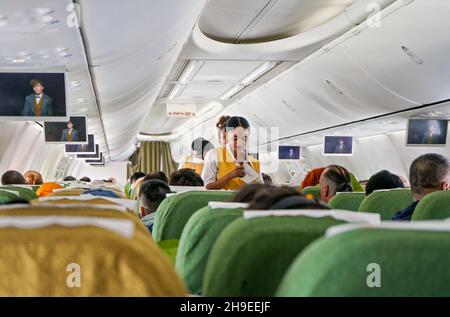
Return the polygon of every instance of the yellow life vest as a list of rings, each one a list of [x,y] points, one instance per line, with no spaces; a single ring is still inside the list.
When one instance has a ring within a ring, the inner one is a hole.
[[[236,168],[236,164],[234,160],[233,156],[225,147],[215,148],[218,160],[218,169],[217,180],[223,177],[231,172]],[[237,177],[228,182],[223,189],[236,190],[240,189],[242,187],[246,184],[241,178]],[[258,173],[260,173],[260,162],[249,155],[248,159],[253,169]]]
[[[190,155],[186,157],[186,161],[183,165],[182,167],[185,168],[194,169],[197,174],[201,175],[203,170],[204,164],[203,162],[191,162],[192,157]]]

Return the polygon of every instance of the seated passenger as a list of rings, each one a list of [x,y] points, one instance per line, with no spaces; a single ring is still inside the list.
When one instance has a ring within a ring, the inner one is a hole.
[[[327,168],[321,167],[320,168],[316,168],[308,172],[301,184],[301,188],[303,189],[307,187],[315,186],[319,185],[320,178],[322,174],[325,170]]]
[[[336,165],[329,165],[322,174],[320,178],[320,188],[321,200],[327,203],[335,196],[337,192],[354,192],[351,183],[351,178],[350,174],[344,167]]]
[[[170,177],[169,185],[174,186],[204,186],[204,183],[202,179],[199,174],[196,173],[194,169],[185,168],[179,170],[172,173]]]
[[[133,185],[134,185],[135,182],[139,179],[145,177],[145,173],[141,172],[135,172],[135,174],[134,172],[130,178],[130,184]]]
[[[104,197],[116,198],[120,198],[120,196],[113,191],[112,190],[98,189],[91,189],[83,192],[81,195],[90,195]]]
[[[445,157],[439,154],[425,154],[415,159],[411,165],[409,173],[409,180],[414,201],[411,205],[394,215],[393,220],[404,220],[408,221],[410,220],[417,205],[423,197],[430,193],[443,190],[448,190],[450,187],[449,183],[450,181],[450,167],[449,160]]]
[[[250,132],[250,126],[247,120],[242,117],[231,117],[226,124],[226,146],[214,149],[206,154],[205,161],[202,177],[207,188],[212,190],[227,189],[236,190],[242,188],[245,184],[256,183],[264,183],[261,175],[259,162],[248,154],[248,140]]]
[[[365,191],[366,195],[370,195],[373,191],[378,190],[389,189],[400,188],[404,188],[404,185],[400,177],[394,174],[393,174],[386,170],[383,170],[371,176],[367,183],[365,187]]]
[[[328,206],[319,200],[304,195],[293,187],[266,187],[266,188],[259,190],[256,194],[253,200],[248,207],[247,210],[262,210],[291,209],[329,209]]]
[[[158,179],[168,184],[169,183],[169,179],[168,178],[164,172],[160,171],[161,172],[156,172],[148,174],[144,177],[144,181],[154,179]]]
[[[273,188],[275,187],[269,184],[249,184],[244,186],[237,192],[237,193],[233,195],[232,202],[250,203],[253,201],[255,197],[261,190],[269,188]]]
[[[52,194],[55,189],[60,189],[65,188],[59,184],[55,182],[47,182],[49,183],[45,183],[42,185],[40,187],[36,192],[37,196],[40,197],[45,197],[51,194]]]
[[[191,146],[191,150],[192,150],[191,154],[187,156],[181,160],[178,169],[189,168],[194,169],[197,174],[201,175],[203,169],[204,163],[204,159],[206,155],[210,150],[214,148],[213,144],[206,140],[202,138],[197,138],[192,142]]]
[[[31,170],[25,172],[23,176],[24,176],[26,184],[29,185],[41,185],[43,184],[43,180],[42,176],[39,172]]]
[[[17,171],[13,170],[9,170],[2,175],[1,181],[2,185],[25,185],[26,183],[25,179],[22,175],[22,174]]]
[[[77,179],[75,177],[71,176],[67,176],[62,180],[65,181],[76,181]]]
[[[80,178],[80,181],[83,182],[90,183],[91,181],[91,179],[90,178],[85,176],[85,177]]]
[[[127,191],[126,196],[131,198],[134,199],[138,199],[138,189],[142,182],[144,177],[145,177],[145,173],[141,172],[136,172],[132,174],[129,181],[130,186],[127,188],[126,189]],[[142,181],[138,184],[135,183],[139,180],[141,180]]]
[[[140,188],[139,193],[139,210],[142,218],[141,219],[142,223],[147,227],[150,233],[152,233],[153,226],[156,214],[156,211],[161,202],[165,199],[167,194],[171,192],[170,187],[164,182],[160,180],[154,179],[143,182]]]

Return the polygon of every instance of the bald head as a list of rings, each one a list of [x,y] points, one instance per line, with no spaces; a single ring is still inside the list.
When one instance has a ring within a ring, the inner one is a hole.
[[[25,179],[22,174],[17,171],[13,170],[9,170],[2,175],[1,181],[2,185],[6,185],[25,184]]]

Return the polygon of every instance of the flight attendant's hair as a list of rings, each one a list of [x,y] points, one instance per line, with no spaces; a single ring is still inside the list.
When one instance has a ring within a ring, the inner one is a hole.
[[[230,119],[230,116],[224,116],[226,115],[222,116],[221,116],[216,124],[216,127],[220,130],[225,128],[226,126],[227,121]]]
[[[197,152],[198,153],[202,153],[202,158],[204,159],[205,156],[208,151],[214,148],[213,144],[207,140],[200,137],[198,138],[197,138],[192,142],[191,147],[192,150]]]
[[[250,126],[249,122],[245,118],[237,116],[233,116],[227,121],[226,125],[226,129],[234,129],[238,127],[241,127],[245,129],[249,129],[250,127]]]

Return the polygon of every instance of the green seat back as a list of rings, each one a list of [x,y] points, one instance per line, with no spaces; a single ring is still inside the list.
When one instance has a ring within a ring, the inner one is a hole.
[[[20,200],[19,196],[11,192],[3,190],[0,189],[0,205],[4,205],[12,203],[17,201]]]
[[[450,218],[450,191],[439,191],[437,192],[431,193],[422,198],[416,207],[414,212],[412,216],[412,220],[420,220],[443,219]]]
[[[302,191],[304,195],[310,194],[314,196],[314,198],[320,199],[321,198],[320,191],[320,186],[311,186],[304,188]]]
[[[365,296],[450,296],[450,271],[448,267],[450,260],[450,232],[379,229],[359,229],[350,231],[334,236],[321,239],[315,242],[296,259],[286,274],[277,292],[277,296],[291,297],[296,296]],[[373,287],[379,273],[381,287]],[[379,265],[379,270],[373,264]]]
[[[0,190],[5,190],[18,193],[20,199],[26,201],[30,202],[32,200],[38,198],[38,197],[35,192],[31,189],[23,187],[9,186],[2,186],[1,185]]]
[[[391,220],[395,213],[403,209],[412,204],[413,200],[412,194],[410,189],[406,188],[404,189],[395,189],[383,191],[375,191],[366,197],[362,202],[359,208],[359,212],[360,211],[375,213],[380,214],[382,220]]]
[[[329,202],[328,204],[332,209],[336,209],[354,211],[358,211],[359,208],[361,203],[365,197],[365,193],[359,192],[348,192],[350,193],[344,192],[346,193],[339,193],[332,198]]]
[[[190,191],[167,197],[158,207],[152,235],[156,241],[169,240],[175,239],[179,240],[184,227],[191,216],[199,209],[207,205],[209,201],[227,201],[231,199],[232,192],[222,191],[216,191],[212,192],[206,191]]]
[[[313,241],[323,236],[328,227],[344,223],[330,217],[316,218],[301,216],[285,216],[281,217],[266,217],[250,219],[241,218],[234,221],[223,230],[212,249],[207,263],[202,290],[204,296],[240,296],[244,297],[263,296],[273,296],[281,280],[289,266],[299,253]]]
[[[223,230],[231,223],[242,216],[243,209],[239,208],[233,209],[212,209],[207,206],[197,211],[189,220],[184,228],[181,238],[176,259],[176,269],[185,282],[189,291],[193,294],[201,294],[204,274],[208,257],[215,242]]]

